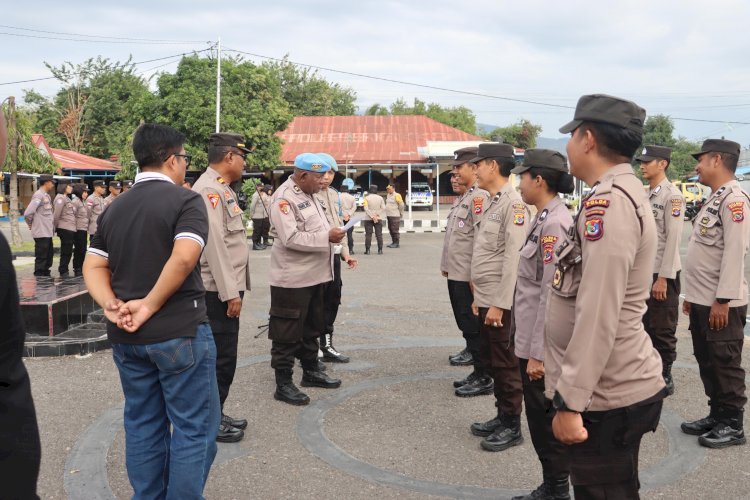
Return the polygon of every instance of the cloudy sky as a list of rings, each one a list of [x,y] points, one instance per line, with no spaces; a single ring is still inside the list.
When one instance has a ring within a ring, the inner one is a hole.
[[[379,1],[190,1],[40,1],[34,2],[34,9],[5,8],[0,19],[0,83],[51,76],[43,63],[79,62],[98,55],[123,62],[130,54],[136,63],[208,47],[206,43],[140,42],[53,34],[49,32],[174,41],[214,41],[220,36],[224,47],[270,57],[289,56],[292,61],[360,74],[491,96],[484,97],[386,82],[322,70],[322,76],[355,89],[361,110],[373,103],[388,104],[399,97],[470,107],[482,124],[504,125],[523,117],[543,125],[543,137],[560,137],[557,128],[572,117],[572,109],[581,94],[603,92],[634,100],[651,113],[673,116],[678,134],[695,140],[724,136],[750,147],[750,66],[748,62],[750,2],[738,0],[626,1],[483,0]],[[0,100],[9,95],[21,96],[28,87],[50,96],[58,89],[54,80],[0,85]],[[177,58],[138,65],[145,76],[175,69]],[[76,38],[83,42],[29,37]],[[539,102],[547,105],[517,102],[500,98]]]

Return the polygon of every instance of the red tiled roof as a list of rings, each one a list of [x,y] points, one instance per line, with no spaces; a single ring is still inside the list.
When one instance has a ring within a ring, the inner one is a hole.
[[[377,163],[392,164],[426,161],[425,156],[417,149],[426,147],[428,141],[480,141],[482,138],[445,125],[425,116],[402,116],[328,116],[314,117],[300,116],[295,118],[286,130],[277,134],[284,141],[281,158],[283,163],[292,164],[296,156],[304,152],[326,152],[332,155],[338,163],[363,164]]]
[[[83,154],[67,150],[52,148],[49,146],[42,134],[32,134],[32,142],[38,147],[47,151],[57,162],[63,170],[71,170],[118,171],[122,168],[117,164],[107,160],[100,159]]]

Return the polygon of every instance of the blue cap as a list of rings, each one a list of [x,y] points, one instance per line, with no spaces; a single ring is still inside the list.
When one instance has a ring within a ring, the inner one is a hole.
[[[333,171],[338,172],[338,166],[336,161],[330,154],[326,153],[315,153],[316,155],[325,160],[328,165],[330,166]]]
[[[331,168],[327,161],[316,154],[310,153],[302,153],[295,158],[294,165],[296,168],[317,173],[322,173],[331,169]]]

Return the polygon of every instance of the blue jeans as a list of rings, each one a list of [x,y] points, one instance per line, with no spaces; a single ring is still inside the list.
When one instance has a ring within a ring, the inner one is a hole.
[[[216,349],[209,324],[199,324],[194,338],[182,337],[163,342],[145,345],[112,344],[113,356],[118,369],[125,398],[124,421],[126,448],[126,463],[129,480],[134,490],[134,499],[203,499],[202,493],[217,450],[216,441],[220,420],[220,410],[216,374]]]

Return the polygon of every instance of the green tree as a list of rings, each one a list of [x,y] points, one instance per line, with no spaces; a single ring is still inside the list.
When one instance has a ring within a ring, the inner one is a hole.
[[[439,122],[471,134],[476,134],[476,118],[471,110],[463,106],[448,108],[442,106],[436,103],[426,103],[418,99],[414,99],[413,105],[409,105],[404,99],[400,98],[391,104],[389,108],[376,103],[366,109],[365,115],[421,115],[426,116]]]
[[[672,148],[672,152],[670,166],[667,170],[667,176],[671,179],[682,179],[690,175],[694,170],[697,161],[690,155],[700,149],[700,143],[693,141],[681,136],[674,138],[674,124],[671,118],[665,115],[654,115],[647,118],[644,128],[644,136],[642,146],[649,145],[658,145]],[[635,170],[640,175],[639,169]]]
[[[352,115],[356,112],[356,94],[352,89],[343,87],[336,83],[332,83],[319,76],[317,70],[300,67],[290,62],[287,55],[283,60],[266,62],[262,65],[278,83],[283,97],[287,102],[290,110],[294,116],[329,116]]]
[[[643,145],[657,145],[669,147],[673,147],[677,141],[673,138],[674,128],[673,120],[665,115],[654,115],[648,117],[644,125]]]
[[[254,152],[248,156],[248,163],[262,168],[269,168],[278,165],[281,149],[281,141],[275,134],[288,126],[292,118],[289,106],[283,97],[279,82],[267,69],[244,61],[240,58],[230,58],[222,61],[221,70],[222,83],[221,100],[221,130],[243,134],[247,143],[255,147]],[[209,135],[215,131],[216,59],[191,56],[182,58],[175,74],[162,74],[158,80],[158,99],[154,121],[173,126],[187,135],[186,151],[194,157],[193,164],[195,168],[205,167],[207,163],[207,146]]]
[[[535,124],[526,119],[521,119],[517,122],[505,127],[499,127],[484,135],[485,139],[496,140],[502,139],[504,143],[513,145],[515,147],[523,149],[531,149],[536,147],[536,142],[542,129],[540,125]]]

